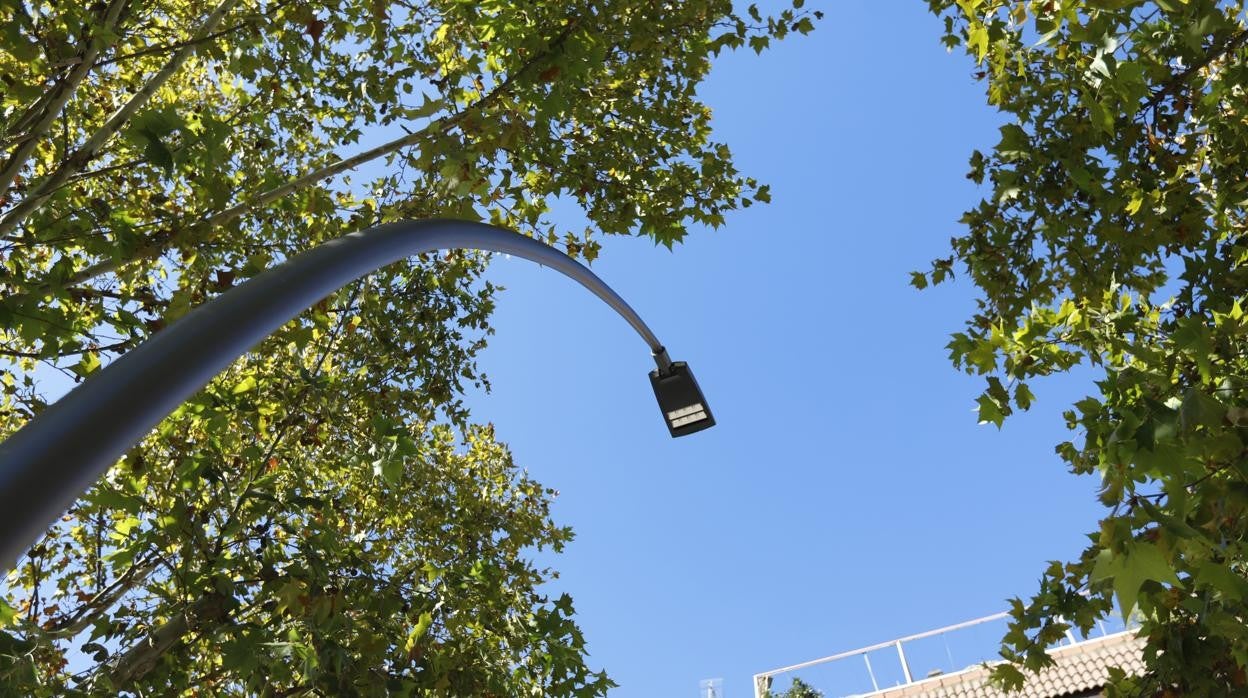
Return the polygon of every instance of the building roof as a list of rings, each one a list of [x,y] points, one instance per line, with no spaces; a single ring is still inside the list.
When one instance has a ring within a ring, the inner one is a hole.
[[[936,676],[898,687],[872,692],[860,698],[882,698],[1057,698],[1081,694],[1101,688],[1106,683],[1109,667],[1119,667],[1129,675],[1138,675],[1144,672],[1142,653],[1144,641],[1136,637],[1134,631],[1126,631],[1050,650],[1050,655],[1056,663],[1037,674],[1028,674],[1028,680],[1020,692],[1007,693],[988,683],[989,669],[981,665],[954,673]]]

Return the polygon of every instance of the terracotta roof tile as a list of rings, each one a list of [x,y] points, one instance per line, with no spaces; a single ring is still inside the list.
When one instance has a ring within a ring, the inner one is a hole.
[[[1129,631],[1050,650],[1055,664],[1036,675],[1031,675],[1020,692],[1008,694],[988,684],[988,671],[981,664],[956,673],[927,678],[905,686],[885,689],[867,694],[859,698],[1056,698],[1099,688],[1104,685],[1110,667],[1119,667],[1129,675],[1142,673],[1144,669],[1142,654],[1143,641]]]

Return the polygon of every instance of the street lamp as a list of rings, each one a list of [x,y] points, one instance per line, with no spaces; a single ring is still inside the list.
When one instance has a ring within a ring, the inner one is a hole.
[[[506,253],[549,266],[580,283],[619,313],[649,345],[657,367],[649,376],[671,436],[678,437],[710,427],[715,423],[693,376],[683,362],[672,362],[661,343],[633,309],[592,271],[552,247],[509,230],[481,223],[447,220],[394,222],[351,234],[298,255],[206,303],[103,368],[0,444],[0,573],[13,568],[18,558],[100,475],[174,409],[262,339],[335,290],[368,273],[412,255],[444,249],[464,248]]]
[[[652,386],[672,437],[684,436],[710,427],[715,424],[712,414],[692,373],[685,362],[671,362],[663,348],[659,347],[655,355],[659,368],[650,372]]]

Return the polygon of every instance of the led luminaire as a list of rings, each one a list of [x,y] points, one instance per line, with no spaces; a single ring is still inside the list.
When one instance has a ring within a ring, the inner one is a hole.
[[[715,424],[713,416],[692,373],[685,362],[671,362],[665,370],[657,370],[650,372],[651,383],[672,437],[679,437],[709,428]]]

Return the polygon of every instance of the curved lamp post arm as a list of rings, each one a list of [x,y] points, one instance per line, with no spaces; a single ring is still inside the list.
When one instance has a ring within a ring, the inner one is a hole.
[[[413,255],[442,249],[467,248],[507,253],[548,266],[577,281],[617,311],[648,344],[659,367],[650,376],[673,437],[712,426],[714,421],[684,363],[670,361],[658,339],[632,308],[589,269],[551,247],[511,231],[480,223],[449,220],[426,220],[387,224],[345,236],[300,254],[204,304],[99,371],[0,444],[0,573],[12,569],[17,559],[100,475],[174,409],[273,331],[337,289],[377,269]],[[692,415],[683,411],[693,406],[702,411]]]

